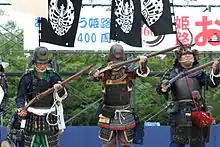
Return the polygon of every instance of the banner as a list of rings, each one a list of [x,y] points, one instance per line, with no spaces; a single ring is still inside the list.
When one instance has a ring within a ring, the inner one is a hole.
[[[110,35],[110,39],[123,41],[125,43],[131,46],[137,47],[141,47],[142,46],[141,31],[141,5],[140,1],[136,0],[112,0],[111,12],[111,16]]]
[[[141,0],[141,9],[143,20],[143,21],[150,29],[154,34],[156,36],[161,35],[172,34],[176,34],[175,20],[174,18],[175,14],[174,13],[174,9],[173,5],[172,0],[165,0],[155,1]]]
[[[189,28],[193,35],[193,42],[197,45],[194,47],[200,51],[220,51],[220,42],[209,42],[212,38],[216,38],[216,40],[220,40],[220,18],[216,15],[219,11],[218,8],[214,9],[213,7],[212,12],[203,12],[204,8],[179,8],[176,12],[176,18],[175,16],[176,21],[177,35],[181,42],[186,43],[190,41],[191,40],[190,35],[188,31]]]
[[[173,3],[177,5],[186,5],[184,6],[191,5],[220,5],[220,1],[218,0],[173,0]]]
[[[48,5],[47,4],[47,0],[9,0],[9,1],[11,4],[11,6],[14,11],[18,11],[19,12],[24,13],[38,17],[47,17],[48,13],[47,14],[47,9]]]
[[[41,27],[41,35],[40,42],[44,42],[57,45],[70,47],[74,47],[74,44],[78,26],[79,22],[79,18],[82,5],[82,0],[58,0],[60,1],[54,0],[48,0],[48,17],[42,18],[41,17],[39,23],[41,23],[42,24],[38,27]]]
[[[70,50],[77,51],[81,50],[86,51],[109,51],[110,47],[115,43],[119,43],[123,46],[126,51],[156,51],[170,47],[177,45],[176,44],[176,35],[174,34],[157,36],[153,36],[153,34],[145,24],[142,28],[142,47],[132,47],[121,42],[116,42],[110,39],[110,31],[111,11],[106,11],[109,7],[83,7],[81,10],[77,34],[76,33],[75,47],[63,47],[50,44],[46,43],[41,43],[42,46],[48,47],[49,50]],[[195,48],[201,51],[220,51],[220,42],[207,42],[213,35],[220,36],[220,19],[218,15],[219,8],[212,8],[212,12],[203,12],[204,8],[195,8],[187,7],[179,8],[174,8],[175,13],[176,25],[178,33],[179,38],[183,43],[187,43],[191,39],[187,29],[189,28],[193,34],[194,37],[193,40],[196,44]],[[32,50],[38,46],[38,29],[39,28],[35,27],[36,17],[30,17],[25,21],[26,25],[24,29],[24,50]]]

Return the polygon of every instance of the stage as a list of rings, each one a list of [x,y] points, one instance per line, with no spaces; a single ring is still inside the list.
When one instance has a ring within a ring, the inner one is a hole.
[[[98,127],[94,126],[73,126],[71,127],[67,127],[64,134],[60,137],[60,147],[101,147],[101,144],[99,139],[98,138]],[[133,145],[133,147],[169,147],[170,137],[169,128],[170,130],[169,126],[154,126],[150,127],[145,127],[145,133],[144,144],[142,145]],[[220,147],[220,127],[218,126],[212,126],[211,131],[210,143],[207,144],[206,147]],[[6,134],[6,128],[2,128],[1,131],[1,139],[4,139]]]

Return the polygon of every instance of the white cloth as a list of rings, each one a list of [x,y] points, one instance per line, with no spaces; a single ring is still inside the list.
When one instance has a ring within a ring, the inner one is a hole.
[[[57,123],[59,130],[64,130],[66,128],[64,119],[63,110],[62,100],[64,100],[67,96],[68,95],[66,90],[64,87],[65,94],[61,97],[60,98],[57,92],[58,91],[54,91],[53,95],[55,103],[54,101],[54,103],[52,107],[56,107],[58,120]]]
[[[64,130],[66,128],[64,119],[63,110],[63,106],[61,105],[57,107],[57,109],[54,107],[47,109],[43,109],[30,107],[26,110],[29,112],[31,112],[37,115],[41,116],[52,113],[53,112],[57,111],[58,120],[57,123],[58,127],[60,130]]]
[[[42,116],[52,112],[55,112],[56,108],[55,110],[55,107],[49,108],[48,109],[36,108],[30,107],[26,110],[29,112],[31,112],[37,115]]]
[[[58,126],[59,130],[64,130],[66,128],[64,118],[63,112],[63,108],[62,103],[61,105],[57,107],[58,123]]]
[[[1,104],[4,97],[4,93],[5,94],[3,89],[1,85],[0,87],[0,104]]]
[[[220,77],[220,74],[216,75],[215,76],[214,71],[215,70],[211,69],[210,78],[214,85],[215,85],[214,78],[215,77]]]

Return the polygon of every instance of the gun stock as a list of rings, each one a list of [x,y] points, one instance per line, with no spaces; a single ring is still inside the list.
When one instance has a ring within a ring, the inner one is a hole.
[[[29,108],[30,106],[38,101],[49,94],[51,94],[54,90],[53,86],[52,88],[49,89],[41,93],[35,97],[30,101],[28,103],[25,107],[24,109],[27,110],[28,106]],[[80,76],[84,73],[90,70],[94,65],[92,65],[88,67],[67,78],[67,79],[60,83],[62,86],[63,86],[72,80]]]

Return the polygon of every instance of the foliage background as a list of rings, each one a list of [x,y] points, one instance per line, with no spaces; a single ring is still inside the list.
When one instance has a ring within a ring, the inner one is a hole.
[[[4,116],[4,125],[6,125],[11,114],[16,111],[15,104],[15,99],[20,76],[24,73],[27,68],[27,64],[30,59],[30,54],[23,51],[23,30],[19,28],[13,21],[10,21],[5,24],[0,26],[0,54],[4,62],[8,62],[10,65],[6,68],[6,72],[9,88],[9,99]],[[65,119],[67,120],[74,115],[74,119],[68,122],[67,125],[96,125],[97,120],[96,117],[96,111],[100,103],[93,103],[101,98],[100,92],[101,88],[99,83],[91,83],[86,80],[87,75],[85,75],[73,81],[67,85],[69,94],[68,98],[64,102]],[[146,78],[138,78],[134,83],[134,92],[133,90],[134,103],[136,111],[140,117],[147,121],[159,122],[163,125],[167,125],[169,121],[168,116],[164,108],[166,104],[166,101],[163,96],[158,95],[155,90],[156,87],[160,81],[160,76],[151,76]],[[73,73],[79,71],[92,63],[96,65],[94,69],[105,63],[104,58],[105,54],[70,54],[58,53],[56,59],[60,73],[64,72]],[[164,72],[171,68],[173,63],[174,57],[171,53],[162,58],[158,56],[150,59],[148,64],[152,72]],[[220,119],[220,103],[219,96],[220,92],[219,87],[215,89],[207,89],[210,91],[206,91],[206,96],[208,104],[213,108],[210,110],[219,123]],[[200,55],[200,64],[204,63],[218,56],[212,56],[204,54],[205,55]],[[128,57],[137,56],[141,54],[129,54]],[[64,80],[68,77],[64,75],[61,75]],[[21,74],[17,77],[18,72]],[[17,73],[16,76],[12,73]]]

